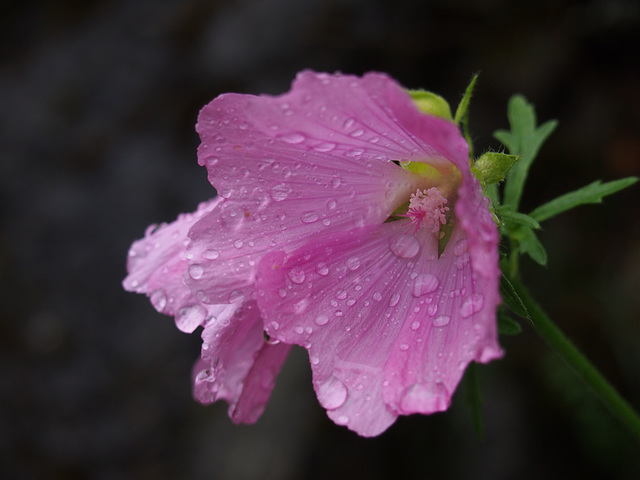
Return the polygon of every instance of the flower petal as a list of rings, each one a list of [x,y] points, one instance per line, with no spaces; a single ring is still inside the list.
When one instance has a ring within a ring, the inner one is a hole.
[[[208,404],[224,398],[229,404],[229,415],[235,423],[254,423],[262,413],[275,383],[275,379],[288,355],[291,345],[281,344],[275,345],[265,342],[263,335],[263,327],[259,312],[254,302],[247,302],[238,309],[233,317],[208,324],[202,332],[203,343],[201,359],[196,362],[193,370],[195,398],[202,403]]]
[[[445,251],[439,259],[437,240],[430,232],[411,235],[400,221],[379,226],[357,229],[316,239],[305,245],[289,256],[279,253],[270,254],[261,261],[257,278],[258,299],[268,333],[281,341],[303,345],[309,351],[318,398],[333,420],[365,436],[377,435],[391,424],[399,414],[430,413],[446,408],[467,364],[472,360],[487,361],[500,355],[495,328],[495,308],[497,300],[497,282],[476,284],[465,246],[465,231],[456,227]]]
[[[237,160],[249,156],[258,158],[262,156],[264,169],[272,168],[284,178],[296,172],[285,164],[269,165],[270,155],[276,154],[276,161],[281,161],[278,154],[300,158],[301,152],[312,158],[336,157],[342,167],[337,170],[359,168],[369,162],[424,159],[425,154],[438,153],[428,142],[446,137],[457,130],[453,123],[429,116],[429,128],[421,139],[410,136],[405,125],[399,123],[397,114],[410,110],[419,117],[426,117],[419,113],[406,91],[388,76],[372,72],[360,78],[348,75],[329,75],[305,71],[298,75],[288,93],[276,97],[235,94],[223,94],[202,109],[196,128],[202,140],[199,150],[199,162],[207,167],[210,180],[224,198],[244,184],[245,163]]]
[[[217,197],[200,205],[195,213],[181,214],[172,224],[151,225],[147,230],[144,238],[134,242],[129,251],[127,268],[129,273],[123,282],[125,290],[148,294],[153,306],[160,312],[175,317],[176,325],[180,330],[189,333],[212,319],[229,317],[233,312],[235,306],[204,304],[188,287],[184,282],[184,276],[190,266],[184,256],[188,243],[187,233],[193,224],[215,208],[221,199]]]
[[[191,229],[189,253],[197,275],[186,280],[192,289],[200,292],[208,303],[232,302],[251,296],[256,263],[270,249],[293,251],[308,238],[324,232],[341,231],[359,226],[383,223],[425,179],[393,164],[390,160],[418,160],[451,165],[442,155],[450,153],[441,143],[455,135],[465,145],[453,123],[433,117],[422,118],[404,89],[384,74],[371,74],[359,77],[302,72],[296,79],[289,93],[277,97],[225,94],[215,99],[201,111],[197,126],[202,142],[199,148],[199,162],[207,167],[210,181],[227,200]],[[409,135],[405,125],[398,123],[397,111],[402,115],[409,109],[425,124],[424,140]]]

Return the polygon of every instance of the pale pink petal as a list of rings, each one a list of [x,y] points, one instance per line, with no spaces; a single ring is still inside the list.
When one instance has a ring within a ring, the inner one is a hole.
[[[194,213],[182,214],[171,224],[152,225],[147,230],[144,238],[133,243],[129,251],[127,268],[129,273],[122,284],[126,290],[147,294],[153,306],[160,312],[175,317],[176,326],[182,331],[191,333],[198,327],[218,318],[225,318],[233,313],[235,306],[206,304],[184,283],[184,277],[189,268],[188,260],[184,257],[188,241],[187,233],[193,224],[205,215],[213,210],[220,201],[219,196],[209,201],[202,203]]]
[[[203,343],[201,359],[196,362],[193,369],[195,398],[202,403],[208,404],[224,398],[229,404],[229,415],[235,423],[254,423],[262,413],[275,383],[275,379],[292,345],[281,344],[275,345],[267,343],[264,338],[262,320],[254,302],[247,302],[238,309],[232,317],[209,323],[202,332]]]
[[[256,264],[265,253],[274,248],[292,251],[309,238],[324,232],[340,231],[360,225],[383,223],[418,184],[418,177],[393,163],[380,161],[369,168],[361,166],[359,170],[347,171],[339,160],[329,157],[331,161],[313,163],[309,160],[295,161],[310,173],[293,176],[285,183],[278,183],[270,189],[257,186],[243,196],[226,199],[194,225],[189,232],[191,240],[188,249],[191,268],[187,282],[192,289],[201,292],[209,303],[234,302],[251,295]],[[249,186],[253,177],[249,176],[245,180]]]
[[[437,258],[437,240],[428,232],[412,236],[403,222],[394,222],[375,227],[357,229],[312,241],[289,256],[279,253],[270,254],[262,261],[257,279],[258,302],[263,312],[268,333],[281,341],[303,345],[309,352],[318,397],[332,419],[365,436],[377,435],[391,424],[399,414],[430,413],[446,408],[467,364],[472,360],[487,361],[500,355],[495,329],[495,308],[497,301],[497,282],[475,284],[462,229],[457,226],[443,255]]]
[[[442,155],[449,153],[444,142],[454,135],[461,138],[454,124],[431,116],[423,122],[431,129],[424,139],[411,137],[404,126],[398,123],[395,112],[415,108],[406,92],[394,81],[382,74],[368,74],[362,78],[303,72],[298,76],[289,93],[277,97],[223,94],[201,110],[197,126],[202,142],[199,151],[199,161],[208,168],[210,181],[227,200],[193,227],[189,235],[193,239],[188,250],[197,275],[186,280],[192,289],[200,292],[208,303],[232,302],[251,297],[256,264],[265,253],[273,249],[292,251],[309,238],[318,234],[384,222],[424,180],[389,161],[428,160],[434,163],[451,165]]]
[[[338,171],[356,169],[362,173],[366,164],[396,160],[424,160],[430,156],[448,158],[450,136],[458,130],[452,123],[442,119],[419,114],[407,92],[393,80],[384,74],[370,73],[361,78],[348,75],[329,75],[306,71],[300,73],[294,81],[290,92],[277,96],[255,96],[239,94],[223,94],[202,109],[196,128],[202,140],[199,150],[199,162],[208,168],[210,181],[224,198],[239,194],[238,189],[246,185],[247,172],[253,168],[247,165],[247,159],[259,163],[265,178],[274,175],[287,183],[297,174],[295,160],[304,161],[306,156],[313,160],[331,161],[327,157],[334,157],[340,161]],[[420,138],[411,135],[402,118],[408,109],[420,117],[425,127],[419,131]]]

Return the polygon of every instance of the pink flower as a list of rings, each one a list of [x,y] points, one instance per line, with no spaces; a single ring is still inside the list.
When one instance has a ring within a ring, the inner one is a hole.
[[[468,146],[452,122],[420,113],[406,92],[391,79],[378,73],[358,77],[302,72],[289,93],[278,97],[223,94],[201,110],[197,128],[202,140],[198,155],[220,197],[201,207],[193,217],[183,217],[134,244],[125,287],[158,298],[163,291],[167,303],[159,310],[175,316],[178,323],[204,326],[203,356],[194,369],[196,398],[204,402],[227,399],[234,421],[253,422],[260,414],[291,344],[303,345],[309,353],[316,393],[331,419],[367,437],[381,433],[400,415],[445,411],[466,367],[470,361],[487,362],[503,355],[497,342],[496,309],[499,302],[498,233],[479,183],[469,171]],[[197,310],[197,319],[181,320],[184,308]]]

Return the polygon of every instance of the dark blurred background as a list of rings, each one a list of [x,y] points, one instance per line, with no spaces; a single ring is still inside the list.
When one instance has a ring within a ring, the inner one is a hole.
[[[484,395],[485,439],[474,435],[463,388],[447,414],[402,418],[378,439],[363,439],[329,421],[314,397],[305,352],[297,350],[286,364],[265,413],[256,426],[234,426],[227,417],[225,403],[202,408],[190,396],[190,367],[199,353],[200,335],[183,335],[143,297],[122,291],[127,249],[151,222],[169,221],[214,194],[195,158],[198,138],[193,129],[199,108],[223,91],[278,94],[287,91],[296,72],[304,68],[360,74],[370,70],[386,71],[407,87],[436,90],[456,105],[473,72],[481,73],[470,111],[476,151],[500,148],[491,131],[507,127],[506,104],[517,91],[536,104],[539,120],[558,118],[560,125],[542,150],[523,197],[525,210],[592,181],[640,174],[640,5],[632,0],[553,1],[461,0],[173,0],[31,1],[1,2],[0,24],[0,479],[437,479],[640,478],[639,444],[591,397],[527,324],[518,337],[502,337],[506,359],[480,368]],[[522,275],[550,314],[636,407],[640,407],[640,227],[638,223],[639,186],[606,199],[605,205],[583,207],[546,223],[540,235],[549,252],[548,268],[524,262]]]

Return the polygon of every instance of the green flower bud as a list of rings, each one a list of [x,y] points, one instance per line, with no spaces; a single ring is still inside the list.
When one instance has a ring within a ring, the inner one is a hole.
[[[512,155],[495,152],[487,152],[475,161],[471,168],[482,185],[488,185],[502,181],[515,163],[520,157],[516,155]]]
[[[409,90],[408,92],[421,113],[432,115],[453,121],[450,107],[447,101],[443,97],[431,92],[423,90]]]

